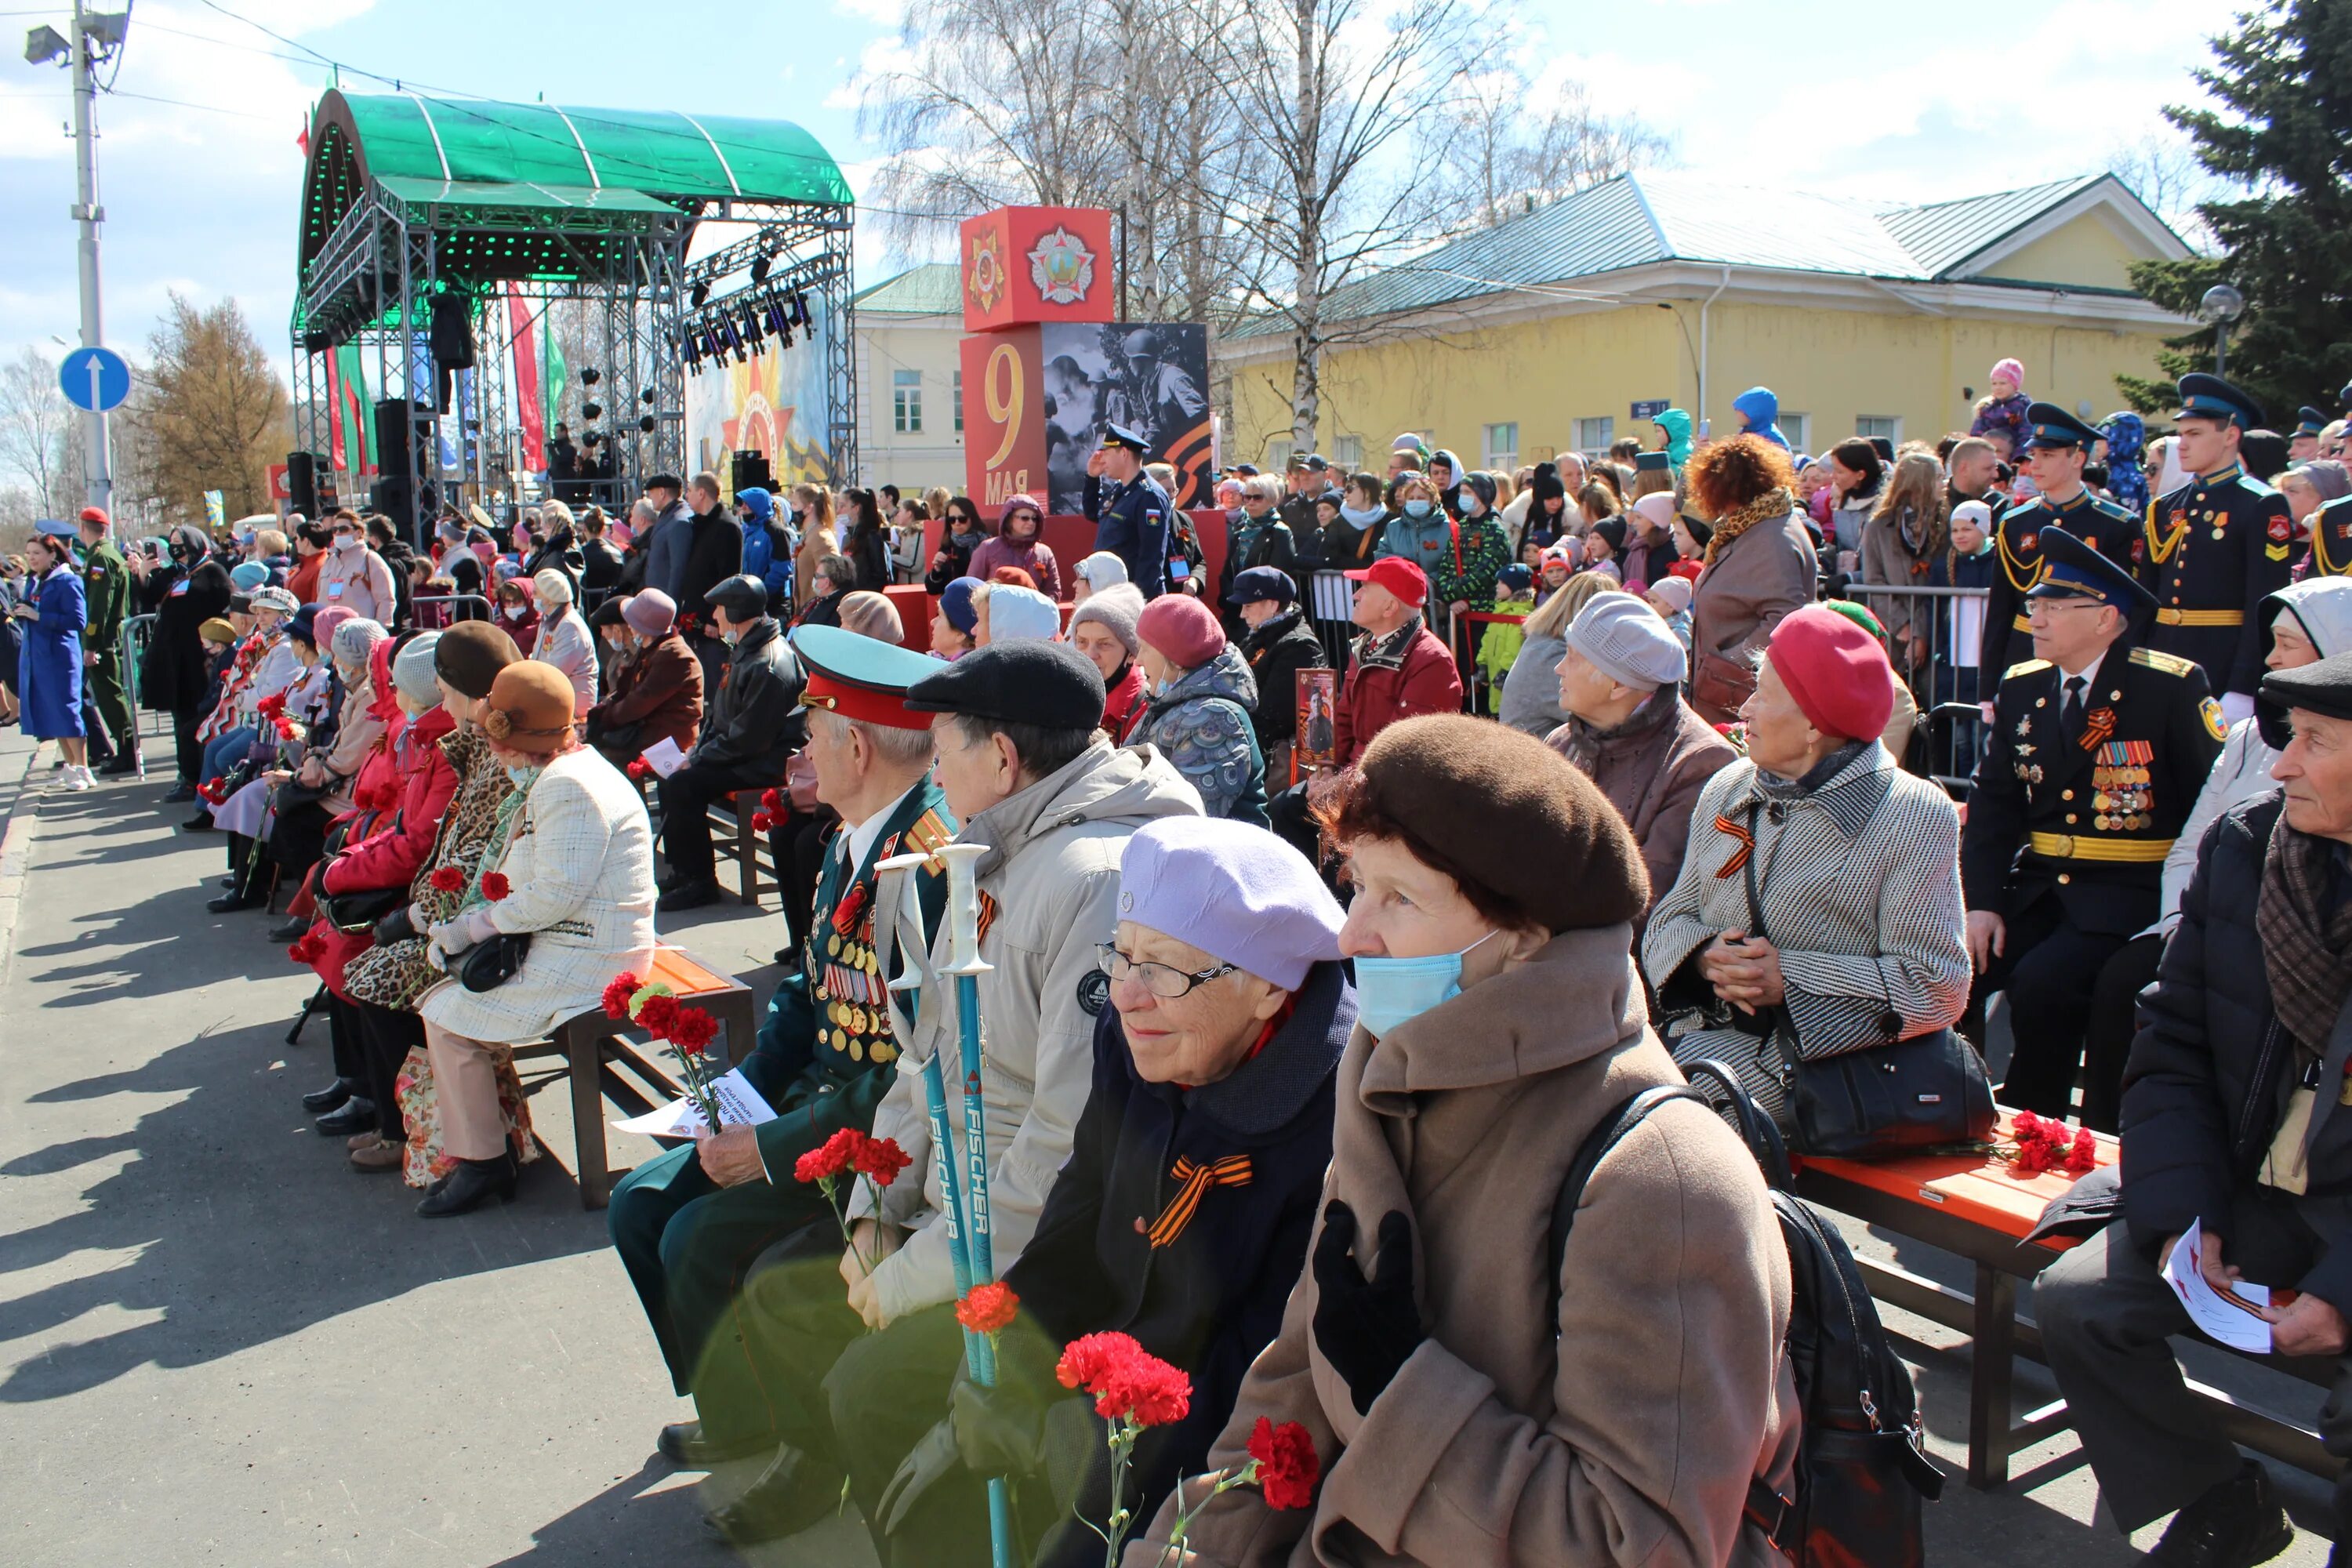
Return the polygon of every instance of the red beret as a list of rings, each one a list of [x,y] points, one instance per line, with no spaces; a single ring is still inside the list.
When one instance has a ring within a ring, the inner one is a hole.
[[[104,527],[110,525],[110,519],[105,510],[96,506],[89,506],[81,510],[79,515],[79,521]]]
[[[1883,645],[1851,619],[1818,604],[1790,613],[1777,625],[1766,647],[1773,669],[1812,726],[1822,732],[1852,740],[1876,740],[1885,729],[1894,705],[1894,675]]]
[[[1136,633],[1140,641],[1152,647],[1172,664],[1188,671],[1212,661],[1226,645],[1227,637],[1215,615],[1197,599],[1180,594],[1168,594],[1150,601],[1136,620]]]

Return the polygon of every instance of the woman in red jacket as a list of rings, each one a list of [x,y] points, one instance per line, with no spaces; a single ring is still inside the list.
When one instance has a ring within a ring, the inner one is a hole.
[[[343,849],[325,863],[320,884],[330,902],[378,890],[397,890],[401,906],[418,871],[431,854],[437,826],[458,782],[439,744],[455,728],[435,679],[434,651],[439,634],[426,633],[410,639],[390,661],[390,683],[407,722],[382,755],[398,789],[397,805],[348,828]],[[350,1133],[352,1164],[362,1170],[397,1170],[405,1136],[393,1085],[409,1047],[423,1043],[416,1016],[362,1006],[344,991],[344,967],[374,942],[370,926],[345,931],[325,919],[323,915],[298,948],[329,989],[335,1027],[362,1070],[306,1099],[306,1108],[321,1112],[321,1131]],[[362,790],[374,782],[362,773]]]

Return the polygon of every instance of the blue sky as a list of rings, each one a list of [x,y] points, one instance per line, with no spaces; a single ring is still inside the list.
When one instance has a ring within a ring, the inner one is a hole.
[[[804,0],[782,5],[519,0],[221,0],[231,15],[194,0],[149,0],[137,5],[114,95],[100,102],[108,339],[138,355],[172,289],[205,303],[234,294],[282,362],[304,112],[331,75],[302,48],[427,89],[590,106],[677,108],[794,120],[815,132],[863,189],[877,152],[856,134],[856,82],[887,64],[896,46],[897,0]],[[1603,109],[1634,110],[1674,136],[1683,166],[1755,184],[1927,201],[2021,185],[2102,166],[2109,149],[2161,129],[2159,107],[2194,93],[2187,70],[2209,58],[2202,40],[2229,10],[2205,0],[2051,0],[2033,14],[1790,0],[1654,0],[1640,8],[1529,0],[1488,7],[1496,68],[1540,66],[1539,84],[1580,80]],[[0,353],[75,338],[77,325],[68,98],[63,71],[24,65],[12,31],[0,75]],[[8,0],[0,26],[61,23],[68,10]],[[859,247],[860,282],[878,280],[902,261],[868,241]],[[257,21],[303,47],[281,45],[236,17]],[[390,89],[346,75],[347,89]]]

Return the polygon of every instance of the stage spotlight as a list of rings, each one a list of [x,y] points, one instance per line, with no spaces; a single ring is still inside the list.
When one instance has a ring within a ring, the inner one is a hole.
[[[710,285],[706,279],[695,282],[690,290],[690,302],[696,307],[699,307],[706,303],[710,294]]]
[[[806,292],[796,290],[793,297],[798,314],[798,326],[806,327],[812,324],[813,319]]]
[[[592,421],[601,417],[604,412],[603,406],[594,401],[584,403],[582,409],[583,416],[586,419]]]
[[[657,426],[657,421],[653,415],[648,414],[641,417],[639,424],[639,428],[643,433],[651,434],[655,432]]]
[[[764,302],[762,309],[762,320],[767,331],[771,333],[781,336],[789,336],[786,312],[771,296]]]
[[[656,401],[656,392],[651,389],[645,389],[640,392],[640,402],[645,405],[651,405]]]
[[[771,258],[762,254],[752,261],[750,268],[750,275],[753,284],[763,284],[768,277],[771,269]]]
[[[596,367],[586,367],[581,373],[581,382],[583,386],[594,386],[601,380],[601,373]]]

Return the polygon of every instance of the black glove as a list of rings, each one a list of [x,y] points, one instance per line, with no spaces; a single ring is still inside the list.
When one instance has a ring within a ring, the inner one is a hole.
[[[1356,1217],[1347,1204],[1335,1200],[1325,1209],[1325,1226],[1312,1261],[1319,1298],[1311,1325],[1316,1343],[1329,1365],[1347,1384],[1359,1414],[1368,1414],[1373,1402],[1425,1337],[1412,1288],[1412,1228],[1407,1215],[1392,1209],[1381,1219],[1371,1276],[1368,1282],[1350,1254],[1358,1231]]]
[[[876,1510],[884,1534],[895,1534],[921,1497],[958,1464],[957,1437],[952,1418],[943,1418],[923,1436],[904,1458],[880,1497]]]
[[[952,1421],[958,1449],[965,1468],[982,1477],[1033,1475],[1041,1470],[1044,1410],[1025,1385],[983,1387],[967,1378],[959,1378],[951,1392]]]
[[[372,930],[373,940],[376,946],[384,946],[417,935],[410,918],[410,906],[403,904],[379,920]]]

